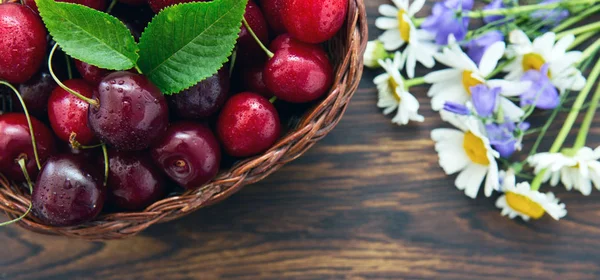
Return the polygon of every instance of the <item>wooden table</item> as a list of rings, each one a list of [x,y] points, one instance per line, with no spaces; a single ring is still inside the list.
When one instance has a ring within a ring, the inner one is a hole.
[[[427,122],[400,127],[391,124],[376,106],[376,91],[371,81],[376,73],[368,70],[345,117],[333,132],[305,155],[263,182],[246,188],[226,201],[177,221],[152,227],[140,236],[128,240],[96,243],[33,234],[13,226],[0,228],[0,279],[206,279],[229,278],[254,279],[400,279],[409,278],[490,279],[495,278],[600,279],[600,192],[595,189],[590,197],[566,192],[561,188],[554,189],[570,210],[567,219],[557,222],[547,217],[531,223],[503,218],[491,199],[471,200],[453,186],[454,177],[447,177],[438,166],[429,131],[443,124],[431,109],[423,88],[417,91]],[[386,0],[368,0],[370,23],[374,22],[377,6]],[[593,146],[600,144],[600,128],[592,129]],[[378,31],[372,26],[372,39]]]

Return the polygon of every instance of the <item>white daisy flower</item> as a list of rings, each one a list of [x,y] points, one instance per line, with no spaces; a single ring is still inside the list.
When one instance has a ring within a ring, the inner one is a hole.
[[[455,182],[456,187],[460,190],[464,190],[466,196],[473,198],[476,197],[485,176],[486,177],[484,191],[485,195],[489,197],[495,189],[499,189],[499,176],[498,167],[495,158],[499,158],[499,154],[491,148],[488,138],[484,135],[482,125],[476,118],[472,117],[461,116],[445,113],[441,115],[443,119],[449,122],[461,130],[441,128],[435,129],[431,132],[431,137],[435,142],[435,148],[439,156],[439,163],[447,175],[459,172]]]
[[[364,65],[370,68],[376,68],[380,67],[379,60],[385,59],[389,57],[388,53],[386,51],[383,46],[382,42],[378,40],[368,41],[366,49],[364,56]]]
[[[413,78],[415,73],[416,61],[428,68],[434,67],[435,63],[433,56],[437,50],[437,46],[433,41],[435,36],[427,31],[416,28],[412,20],[415,14],[423,7],[425,0],[416,0],[410,5],[408,0],[392,0],[396,6],[385,4],[379,6],[379,11],[383,16],[376,19],[375,25],[382,30],[386,30],[379,38],[383,43],[385,49],[391,51],[396,50],[405,45],[407,46],[403,53],[402,64],[406,63],[406,70],[409,78]]]
[[[534,167],[534,173],[537,174],[543,170],[547,170],[543,178],[543,182],[550,180],[551,186],[556,186],[560,180],[567,190],[575,189],[579,191],[584,195],[590,195],[592,190],[592,183],[599,191],[600,189],[600,156],[600,146],[594,150],[588,147],[583,147],[572,156],[561,153],[539,153],[528,158],[528,163]]]
[[[548,213],[553,218],[557,220],[566,216],[567,212],[563,203],[559,203],[559,201],[552,192],[546,193],[542,193],[532,190],[528,182],[524,182],[515,184],[515,177],[513,172],[509,168],[503,181],[502,190],[504,194],[496,200],[496,207],[502,209],[501,214],[512,219],[519,216],[527,222],[530,218],[537,219],[542,217],[544,213]]]
[[[384,109],[383,113],[387,115],[397,110],[396,116],[392,119],[392,123],[395,123],[399,125],[404,125],[411,121],[415,121],[420,122],[424,121],[424,117],[418,114],[418,110],[420,105],[417,99],[406,89],[404,81],[400,73],[402,66],[400,62],[401,56],[399,52],[397,52],[394,57],[393,62],[391,59],[379,60],[379,64],[383,67],[386,72],[376,77],[374,81],[378,89],[378,96],[379,98],[377,106]]]
[[[514,30],[509,35],[509,40],[510,44],[507,50],[507,56],[515,59],[503,71],[509,72],[505,79],[514,80],[519,80],[526,71],[533,70],[541,71],[543,65],[547,64],[549,71],[548,76],[556,88],[563,92],[565,89],[579,91],[585,86],[586,80],[582,74],[575,66],[580,59],[582,54],[580,51],[567,51],[575,39],[575,35],[567,35],[556,42],[556,34],[551,32],[546,33],[536,39],[532,42],[522,30]]]
[[[504,54],[505,48],[505,42],[497,42],[491,45],[484,53],[479,65],[472,61],[455,42],[455,38],[451,37],[449,46],[445,47],[442,52],[435,55],[436,60],[451,68],[432,72],[428,74],[424,77],[425,81],[432,84],[428,93],[431,98],[432,109],[437,111],[443,109],[444,105],[447,101],[463,104],[471,100],[471,88],[480,84],[484,84],[490,88],[501,88],[500,96],[497,102],[499,107],[504,111],[504,115],[510,119],[515,121],[519,119],[524,115],[524,111],[518,106],[508,99],[508,97],[517,96],[523,92],[523,88],[528,88],[531,82],[509,81],[498,79],[486,79],[494,70]]]

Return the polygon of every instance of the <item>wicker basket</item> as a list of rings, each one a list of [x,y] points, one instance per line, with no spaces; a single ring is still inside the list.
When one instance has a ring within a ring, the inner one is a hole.
[[[350,0],[348,17],[345,25],[335,38],[328,43],[330,53],[336,72],[334,85],[325,99],[305,113],[299,124],[269,150],[263,154],[238,163],[229,170],[223,171],[210,183],[196,190],[187,192],[158,201],[141,212],[119,213],[102,215],[92,222],[73,227],[53,227],[44,225],[33,215],[29,215],[17,223],[22,227],[39,233],[59,235],[90,240],[101,240],[120,239],[135,235],[153,224],[174,220],[206,206],[220,202],[240,190],[243,186],[260,181],[286,164],[299,157],[318,141],[327,135],[339,122],[359,84],[363,69],[362,58],[368,38],[367,33],[367,18],[363,0]],[[0,208],[11,218],[19,217],[28,209],[31,197],[24,189],[7,180],[4,176],[0,176]]]

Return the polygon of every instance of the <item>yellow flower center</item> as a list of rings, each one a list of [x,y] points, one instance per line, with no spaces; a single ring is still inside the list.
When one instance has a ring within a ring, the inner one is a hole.
[[[471,94],[471,87],[481,84],[483,84],[483,81],[472,76],[473,72],[471,71],[463,71],[462,76],[462,83],[465,90],[470,96]]]
[[[392,92],[392,96],[396,99],[397,102],[400,102],[401,100],[399,95],[397,94],[396,89],[398,86],[399,88],[399,83],[391,76],[389,77],[388,83],[390,87]]]
[[[406,11],[402,9],[401,8],[398,12],[398,27],[401,37],[405,42],[409,42],[410,36],[410,23],[405,20],[404,16],[406,13]]]
[[[534,219],[539,219],[544,215],[545,211],[543,207],[526,196],[518,194],[511,192],[505,192],[506,200],[509,206],[516,211],[526,215]]]
[[[463,147],[466,153],[472,162],[483,165],[489,165],[489,161],[487,157],[487,150],[482,139],[478,137],[469,131],[464,134]]]
[[[524,72],[531,70],[541,71],[543,66],[546,62],[542,56],[536,53],[529,53],[523,56],[522,67]],[[548,72],[548,77],[552,77],[549,71]]]

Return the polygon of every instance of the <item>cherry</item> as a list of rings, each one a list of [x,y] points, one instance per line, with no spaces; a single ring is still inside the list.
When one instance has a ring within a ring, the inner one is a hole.
[[[104,0],[57,0],[57,2],[65,2],[83,5],[97,10],[102,11],[106,10],[106,1]],[[23,0],[23,4],[27,6],[33,10],[36,14],[39,14],[38,8],[36,3],[35,0]]]
[[[18,89],[27,107],[30,114],[40,119],[47,119],[47,110],[48,100],[52,92],[55,88],[57,86],[50,74],[44,70],[36,74],[28,81],[18,86]],[[11,96],[13,104],[20,104],[16,95],[12,94]],[[15,111],[23,111],[19,105],[14,106]]]
[[[46,30],[41,20],[31,9],[19,4],[8,3],[0,5],[0,80],[4,80],[16,84],[23,83],[30,79],[39,69],[44,59],[46,51]]]
[[[237,44],[237,59],[245,64],[254,64],[257,62],[263,61],[266,57],[264,53],[259,46],[248,30],[245,25],[242,25]],[[250,0],[246,7],[244,17],[256,35],[264,45],[269,44],[269,38],[268,25],[260,9],[254,1]]]
[[[145,4],[148,2],[145,0],[120,0],[118,1],[127,5],[134,6],[140,6]]]
[[[264,64],[260,65],[247,68],[249,69],[244,69],[242,75],[242,79],[244,86],[245,90],[248,91],[258,93],[263,96],[267,98],[273,97],[273,94],[269,91],[264,82],[263,75]]]
[[[152,148],[152,156],[157,165],[161,167],[169,177],[183,187],[189,189],[194,189],[199,187],[208,182],[216,176],[220,167],[221,153],[218,141],[209,128],[204,125],[190,122],[180,122],[172,125],[167,131],[163,139]]]
[[[46,162],[39,175],[32,195],[33,213],[45,223],[54,226],[73,226],[93,219],[99,214],[104,204],[106,193],[103,184],[103,174],[102,169],[92,165],[83,158],[74,155],[65,154],[52,157]]]
[[[164,186],[165,182],[164,176],[153,163],[149,155],[140,153],[122,152],[111,150],[109,152],[109,162],[108,191],[107,204],[118,210],[141,210],[162,198],[165,192]]]
[[[168,125],[168,107],[165,99],[159,89],[144,76],[124,71],[110,74],[101,81],[98,87],[98,91],[94,91],[93,98],[99,102],[98,106],[90,106],[88,117],[90,128],[101,141],[117,149],[126,151],[141,150],[147,148],[164,133]]]
[[[12,179],[16,181],[24,181],[25,178],[20,167],[16,161],[23,157],[26,161],[26,169],[31,178],[35,178],[38,173],[38,168],[36,165],[29,127],[25,114],[19,113],[7,113],[0,116],[0,172]],[[31,120],[35,138],[39,159],[42,164],[55,150],[55,142],[51,131],[40,121],[32,117]]]
[[[75,155],[81,158],[85,158],[87,160],[91,162],[95,161],[101,156],[102,152],[101,148],[82,148],[80,149],[72,147],[69,143],[61,141],[57,142],[57,148],[58,154],[70,154]],[[98,163],[98,166],[103,166],[103,161]]]
[[[76,134],[75,140],[83,145],[88,145],[95,142],[95,137],[88,125],[88,113],[89,103],[77,97],[60,87],[56,87],[52,93],[48,101],[48,113],[50,124],[58,138],[64,141],[69,142],[72,133]],[[92,97],[93,93],[93,88],[85,81],[80,79],[66,80],[63,84],[69,88],[88,98]]]
[[[156,13],[160,12],[163,9],[169,6],[170,6],[183,3],[196,2],[205,2],[210,0],[148,0],[148,2],[153,11]]]
[[[265,151],[272,146],[279,137],[281,132],[281,126],[278,114],[274,106],[264,97],[255,93],[248,92],[244,92],[233,96],[227,102],[221,112],[217,124],[217,132],[226,152],[231,156],[240,157],[245,157],[255,155]]]
[[[322,43],[332,38],[340,29],[345,21],[348,10],[348,0],[283,0],[283,7],[281,11],[283,22],[288,32],[301,41],[309,43]]]
[[[78,71],[81,75],[83,79],[93,85],[98,85],[102,79],[113,71],[102,69],[79,60],[75,59],[75,65]]]
[[[280,99],[288,102],[297,103],[309,102],[319,98],[328,91],[332,84],[333,80],[333,70],[326,53],[320,46],[304,43],[294,39],[285,37],[275,40],[273,45],[280,48],[272,48],[275,52],[273,57],[266,64],[263,74],[263,78],[267,87],[274,95]]]
[[[269,25],[276,35],[287,33],[287,31],[283,23],[283,20],[281,12],[283,5],[284,0],[260,0],[261,7],[267,21],[268,21]]]
[[[229,90],[230,81],[228,68],[223,66],[217,73],[194,86],[177,94],[168,97],[171,111],[180,118],[187,119],[200,119],[209,117],[218,111],[226,101]]]

